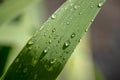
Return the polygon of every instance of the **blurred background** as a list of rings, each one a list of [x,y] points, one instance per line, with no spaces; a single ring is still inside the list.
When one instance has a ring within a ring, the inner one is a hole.
[[[100,12],[91,26],[89,32],[83,37],[82,41],[78,45],[75,50],[68,62],[58,78],[58,80],[120,80],[120,61],[119,63],[120,57],[120,35],[119,37],[120,31],[119,33],[120,27],[120,0],[106,0],[106,2]],[[4,27],[0,27],[0,71],[0,76],[6,71],[8,67],[23,47],[33,34],[48,18],[57,8],[65,2],[65,0],[44,0],[44,2],[38,3],[24,10],[18,15],[9,23],[9,28],[8,25],[4,25]],[[4,64],[3,63],[7,62],[8,63]],[[10,56],[8,57],[5,56]],[[5,68],[3,67],[6,66]]]

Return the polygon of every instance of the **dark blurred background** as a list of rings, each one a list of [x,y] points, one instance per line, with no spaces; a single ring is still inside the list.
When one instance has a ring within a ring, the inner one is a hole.
[[[120,80],[120,49],[120,32],[120,0],[107,0],[105,4],[96,18],[90,29],[91,43],[91,47],[93,55],[94,62],[96,63],[96,64],[100,69],[102,73],[106,80]],[[62,3],[66,0],[46,0],[46,4],[48,8],[48,16],[50,16]]]

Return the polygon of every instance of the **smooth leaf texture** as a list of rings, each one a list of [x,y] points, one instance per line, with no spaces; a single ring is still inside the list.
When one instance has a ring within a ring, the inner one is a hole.
[[[68,0],[52,15],[34,35],[29,41],[12,64],[6,73],[2,80],[55,80],[63,68],[65,64],[69,58],[76,47],[76,46],[80,41],[80,40],[84,33],[88,31],[88,28],[93,21],[95,17],[100,9],[104,2],[104,0]]]

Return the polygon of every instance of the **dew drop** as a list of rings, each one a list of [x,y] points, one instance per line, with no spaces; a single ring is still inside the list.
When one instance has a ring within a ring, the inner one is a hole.
[[[68,25],[71,23],[69,22],[65,23]]]
[[[77,9],[79,7],[75,5],[74,8],[75,9]]]
[[[51,42],[53,41],[49,40],[49,44],[51,44]]]
[[[55,27],[52,31],[53,32],[57,31],[56,30]]]
[[[49,49],[47,48],[49,47],[46,47],[43,52],[46,53],[47,53]]]
[[[100,9],[103,5],[103,2],[102,2],[98,4],[98,6]]]
[[[64,49],[65,49],[70,46],[71,42],[68,40],[64,43],[63,48]]]
[[[31,45],[33,44],[33,41],[29,41],[28,44]]]
[[[65,46],[68,47],[71,43],[68,39],[65,43]]]
[[[83,13],[81,12],[78,14],[81,15]]]
[[[56,17],[56,15],[54,13],[51,17],[51,19],[55,19]]]
[[[76,34],[74,33],[72,33],[71,38],[74,38]]]
[[[53,64],[56,62],[56,59],[52,59],[50,63]]]

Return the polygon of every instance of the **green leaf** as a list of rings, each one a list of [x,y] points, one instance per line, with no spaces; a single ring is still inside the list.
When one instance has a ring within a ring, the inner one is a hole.
[[[93,21],[95,17],[100,9],[104,2],[104,0],[68,0],[44,23],[40,30],[36,32],[23,49],[15,60],[10,67],[3,78],[3,80],[55,80],[63,68],[65,64],[66,63],[79,42],[84,33],[88,32],[88,28]]]

